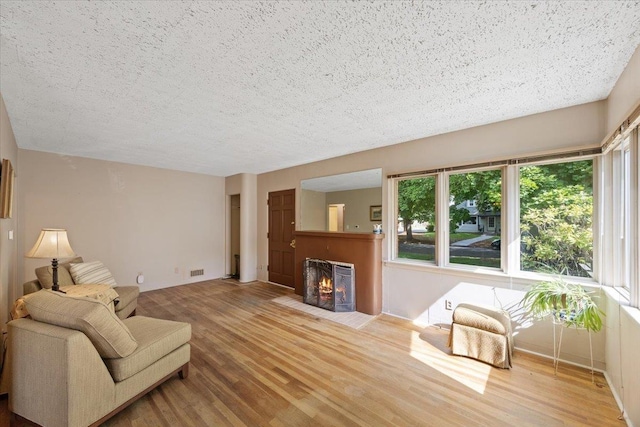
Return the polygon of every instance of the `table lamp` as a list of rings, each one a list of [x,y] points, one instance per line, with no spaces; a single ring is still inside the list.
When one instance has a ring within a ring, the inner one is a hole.
[[[52,259],[52,276],[53,282],[52,291],[59,291],[58,280],[58,258],[68,258],[76,256],[68,241],[67,232],[65,229],[42,229],[37,241],[30,251],[25,256],[28,258],[41,258]]]

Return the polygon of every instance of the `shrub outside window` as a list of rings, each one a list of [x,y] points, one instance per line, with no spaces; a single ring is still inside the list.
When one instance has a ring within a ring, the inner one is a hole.
[[[518,166],[519,184],[503,189],[503,167],[492,169],[479,169],[454,172],[437,171],[432,174],[397,180],[397,258],[426,261],[441,266],[467,265],[488,268],[501,268],[504,261],[508,266],[517,265],[520,271],[591,278],[593,266],[594,161],[583,158],[578,160],[541,163]],[[502,224],[520,232],[519,263],[510,258],[512,252],[503,250]],[[507,213],[518,198],[520,215],[515,224],[507,223]],[[436,246],[436,234],[449,243],[448,250]],[[448,186],[441,185],[440,179],[448,180]],[[444,204],[436,210],[436,200]],[[622,202],[629,204],[629,198],[625,195]],[[624,253],[631,253],[630,247],[624,247]],[[448,187],[448,193],[438,193]],[[445,256],[449,257],[441,260],[436,255]],[[436,212],[445,218],[436,218]]]
[[[542,165],[526,166],[520,168],[520,190],[521,270],[544,273],[583,277],[589,277],[593,266],[593,233],[592,229],[593,207],[593,160],[582,160]]]

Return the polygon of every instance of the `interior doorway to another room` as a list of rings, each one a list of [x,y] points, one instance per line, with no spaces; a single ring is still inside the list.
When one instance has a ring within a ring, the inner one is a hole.
[[[344,230],[344,214],[345,204],[329,204],[328,207],[328,231],[340,231],[340,232]]]
[[[229,245],[231,263],[229,272],[230,276],[238,280],[240,276],[240,213],[241,209],[240,202],[240,195],[238,194],[230,196],[230,247]]]

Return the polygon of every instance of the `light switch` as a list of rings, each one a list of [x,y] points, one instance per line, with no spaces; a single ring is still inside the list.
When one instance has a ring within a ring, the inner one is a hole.
[[[9,240],[13,240],[14,236],[14,234],[13,230],[9,230],[8,233],[8,238]]]

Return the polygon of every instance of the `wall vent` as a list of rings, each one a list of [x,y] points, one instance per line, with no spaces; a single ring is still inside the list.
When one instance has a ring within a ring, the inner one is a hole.
[[[202,269],[198,269],[194,270],[191,270],[190,272],[190,276],[192,277],[196,276],[200,276],[204,275],[204,270]]]

